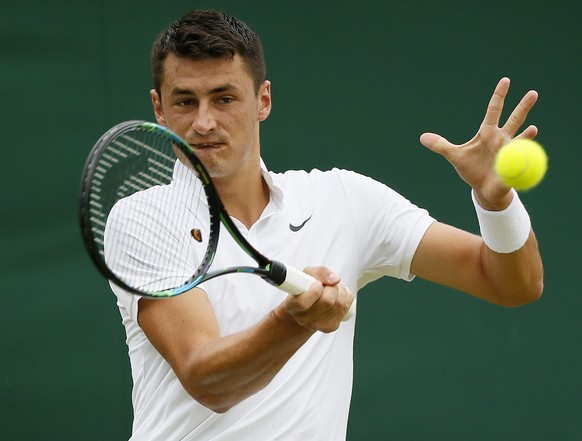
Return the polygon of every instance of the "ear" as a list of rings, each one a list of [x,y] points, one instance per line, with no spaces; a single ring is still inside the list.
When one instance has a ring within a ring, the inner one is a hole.
[[[155,117],[159,125],[167,126],[162,107],[161,99],[159,95],[155,89],[150,90],[150,94],[154,111]]]
[[[258,121],[262,121],[266,120],[269,115],[271,111],[272,106],[271,91],[271,82],[266,79],[260,87],[258,95],[259,106],[258,113]]]

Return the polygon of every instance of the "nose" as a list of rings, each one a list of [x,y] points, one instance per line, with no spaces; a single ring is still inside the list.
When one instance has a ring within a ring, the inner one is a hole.
[[[202,136],[206,135],[210,133],[216,128],[217,124],[215,119],[208,105],[206,104],[200,103],[195,113],[194,118],[192,122],[192,129]]]

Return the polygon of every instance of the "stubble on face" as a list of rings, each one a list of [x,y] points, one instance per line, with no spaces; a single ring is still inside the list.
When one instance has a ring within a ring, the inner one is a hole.
[[[203,60],[195,60],[169,55],[165,62],[164,77],[161,90],[162,97],[157,97],[157,103],[154,90],[152,96],[158,121],[169,127],[193,147],[213,178],[224,178],[245,172],[259,162],[259,121],[265,119],[267,114],[261,113],[262,100],[255,90],[252,78],[240,57]],[[270,89],[267,84],[268,102],[270,110]]]

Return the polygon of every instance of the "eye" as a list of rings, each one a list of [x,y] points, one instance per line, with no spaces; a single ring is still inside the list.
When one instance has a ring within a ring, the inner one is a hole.
[[[223,96],[218,99],[217,102],[221,104],[229,104],[233,102],[234,100],[235,99],[231,96]]]
[[[180,107],[185,107],[190,106],[194,104],[194,101],[190,99],[185,99],[178,101],[176,104]]]

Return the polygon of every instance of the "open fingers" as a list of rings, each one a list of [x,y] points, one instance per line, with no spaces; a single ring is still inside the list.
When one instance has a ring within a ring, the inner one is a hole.
[[[505,77],[499,81],[489,102],[485,116],[482,124],[493,126],[498,126],[501,116],[503,109],[505,99],[509,90],[510,80]]]
[[[537,92],[532,90],[527,93],[512,112],[502,129],[512,138],[513,138],[526,119],[529,112],[533,107],[537,100],[538,96]],[[530,129],[529,126],[526,130]]]
[[[525,129],[518,135],[512,138],[515,139],[527,139],[534,140],[538,133],[538,128],[534,125],[530,125]]]

